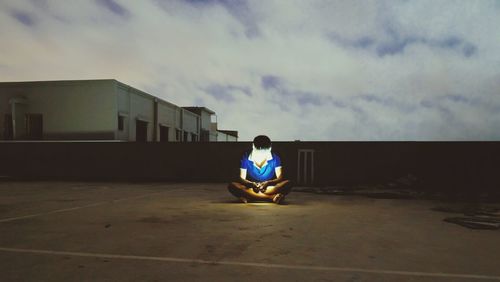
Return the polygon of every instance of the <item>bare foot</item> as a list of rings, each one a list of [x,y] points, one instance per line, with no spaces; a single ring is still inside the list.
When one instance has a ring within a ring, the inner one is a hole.
[[[272,200],[274,203],[279,204],[284,200],[285,196],[284,194],[279,193],[275,195]]]

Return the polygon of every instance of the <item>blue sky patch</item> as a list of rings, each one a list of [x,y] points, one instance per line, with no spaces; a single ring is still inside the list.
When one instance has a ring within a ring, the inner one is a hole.
[[[265,75],[261,77],[261,85],[264,90],[266,90],[277,89],[281,87],[281,80],[278,76],[270,75]]]
[[[220,5],[226,9],[229,14],[242,24],[245,30],[245,36],[250,39],[255,38],[260,36],[261,32],[256,19],[253,13],[250,9],[246,0],[183,0],[183,1],[192,5],[197,6],[201,8],[211,5]]]
[[[11,15],[15,19],[20,23],[28,27],[34,27],[36,24],[36,22],[33,16],[30,14],[26,12],[20,11],[13,11]]]
[[[240,95],[242,93],[247,96],[252,96],[251,88],[243,86],[227,85],[213,84],[203,90],[208,94],[212,96],[217,100],[226,102],[231,103],[235,101],[235,95]]]
[[[109,11],[117,16],[126,18],[126,17],[130,16],[130,12],[124,7],[113,0],[96,0],[97,3],[103,7],[104,7]]]

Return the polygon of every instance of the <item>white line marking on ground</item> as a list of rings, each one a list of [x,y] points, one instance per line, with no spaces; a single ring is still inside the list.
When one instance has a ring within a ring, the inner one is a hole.
[[[98,206],[113,203],[119,202],[127,200],[143,198],[152,195],[168,192],[169,191],[162,191],[158,192],[155,192],[129,197],[110,200],[86,205],[68,208],[55,210],[27,215],[8,218],[0,219],[0,223],[9,222],[17,220],[36,217],[46,215],[65,212],[77,210],[85,208]]]
[[[438,277],[472,279],[487,280],[495,280],[500,281],[500,276],[469,274],[447,273],[408,271],[355,268],[351,267],[337,267],[321,266],[299,265],[294,265],[263,263],[240,262],[232,261],[216,261],[168,257],[143,256],[131,255],[104,254],[102,253],[90,253],[59,251],[30,249],[12,248],[0,247],[0,251],[8,252],[21,253],[40,254],[66,256],[88,257],[97,258],[132,260],[155,261],[169,262],[186,263],[194,263],[212,265],[219,265],[242,266],[281,269],[306,270],[322,271],[347,272],[377,274],[399,275],[404,276]]]

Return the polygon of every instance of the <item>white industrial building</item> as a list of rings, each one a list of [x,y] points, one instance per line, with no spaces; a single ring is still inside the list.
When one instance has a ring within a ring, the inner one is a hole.
[[[211,110],[205,107],[182,107],[200,116],[201,120],[200,131],[200,140],[213,142],[218,141],[220,142],[225,141],[231,141],[236,142],[238,139],[238,132],[231,130],[219,130],[217,127],[217,117],[215,113]]]
[[[238,139],[238,133],[237,131],[229,130],[217,130],[217,140],[215,141],[222,142],[236,142]]]
[[[200,135],[205,116],[180,107],[113,79],[104,80],[47,81],[25,82],[0,82],[0,140],[94,140],[147,141],[167,142],[174,141],[200,141]],[[204,108],[211,116],[215,112]],[[208,136],[217,134],[208,132]]]

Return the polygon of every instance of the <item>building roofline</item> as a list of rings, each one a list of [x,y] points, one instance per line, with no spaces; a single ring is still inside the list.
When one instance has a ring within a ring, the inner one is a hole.
[[[200,115],[198,114],[183,108],[180,109],[182,109],[182,113],[183,113],[196,117],[200,117]]]
[[[0,84],[17,84],[46,83],[74,83],[87,82],[102,81],[100,82],[107,81],[115,81],[119,82],[115,79],[106,78],[104,79],[91,79],[71,80],[40,80],[30,81],[26,80],[18,81],[0,81]]]
[[[152,94],[146,92],[139,89],[117,80],[112,78],[108,78],[104,79],[93,79],[71,80],[51,80],[29,81],[20,81],[0,82],[0,85],[14,85],[12,86],[26,84],[30,85],[39,84],[49,84],[53,83],[62,84],[73,84],[93,82],[113,82],[120,86],[132,89],[142,94],[155,99],[160,102],[179,108],[180,107],[171,102],[167,101]]]
[[[181,107],[187,110],[192,112],[197,110],[204,111],[205,111],[211,114],[216,114],[215,112],[211,110],[206,107],[191,106],[187,106],[185,107]]]
[[[173,106],[179,108],[181,108],[180,107],[171,102],[165,100],[154,95],[141,90],[135,87],[131,86],[127,84],[114,79],[111,79],[117,83],[117,85],[132,89],[135,91],[139,92],[144,95],[148,96],[155,99],[159,102],[165,103],[171,106]]]
[[[234,137],[238,138],[238,131],[232,130],[225,130],[217,129],[218,132],[220,132],[224,133],[228,135],[230,135]]]

